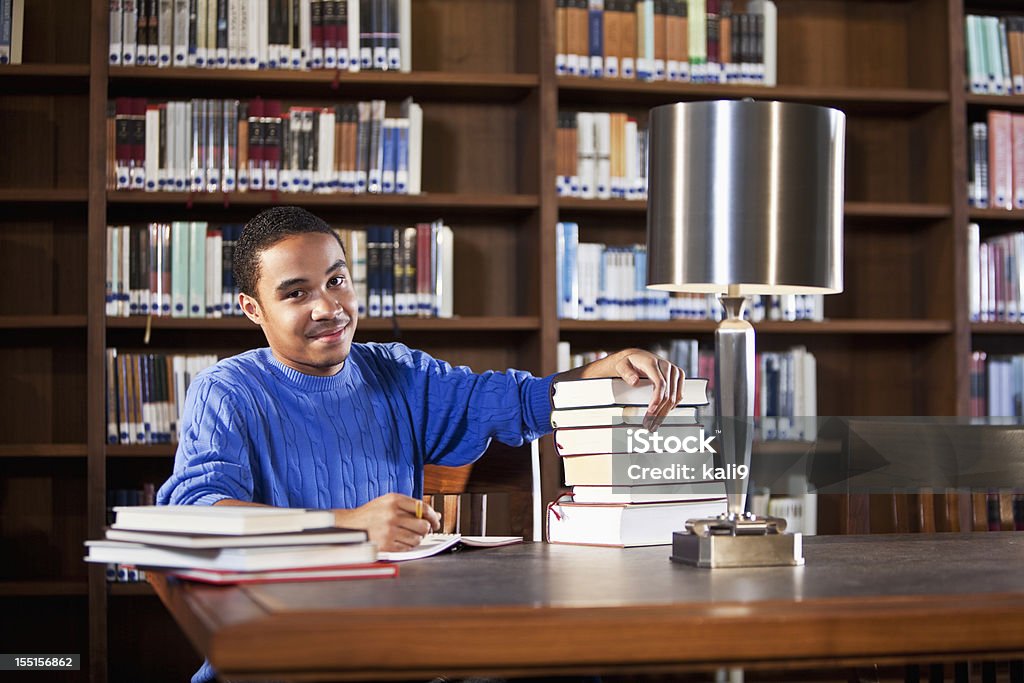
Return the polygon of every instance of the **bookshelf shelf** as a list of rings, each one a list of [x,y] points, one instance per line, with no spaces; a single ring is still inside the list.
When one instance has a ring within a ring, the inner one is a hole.
[[[539,78],[536,74],[514,73],[460,73],[429,71],[416,71],[408,73],[382,72],[341,73],[335,70],[292,71],[284,70],[267,70],[259,71],[186,68],[164,69],[156,67],[111,67],[109,80],[111,93],[129,92],[135,95],[152,93],[164,96],[185,89],[192,97],[197,92],[215,91],[221,97],[229,94],[250,96],[254,93],[281,95],[285,94],[348,99],[359,96],[386,98],[414,97],[418,101],[464,101],[513,102],[523,99],[539,86]]]
[[[0,188],[0,204],[85,204],[88,200],[88,190],[84,187],[80,189],[70,188],[66,189],[62,188],[57,189],[31,187],[27,188]]]
[[[1020,95],[987,95],[968,93],[965,96],[965,101],[967,105],[981,107],[998,109],[1019,110],[1024,110],[1024,96]]]
[[[790,86],[764,87],[760,86],[716,85],[634,81],[619,79],[595,79],[576,77],[558,77],[560,105],[575,104],[596,104],[614,100],[629,101],[631,108],[638,105],[651,106],[678,101],[753,98],[757,100],[781,100],[825,105],[839,108],[851,113],[865,113],[916,114],[950,102],[949,94],[946,90],[902,88],[855,88]]]
[[[84,596],[88,595],[88,583],[83,579],[82,581],[0,581],[0,597],[47,597]]]
[[[539,317],[523,316],[459,316],[452,318],[430,318],[398,317],[393,324],[392,318],[363,318],[359,320],[357,333],[364,331],[390,331],[397,326],[401,331],[482,332],[534,331],[540,327]],[[154,316],[148,324],[154,329],[199,330],[248,330],[259,332],[258,327],[244,317],[237,317],[202,319],[178,318]],[[146,329],[148,318],[141,316],[129,317],[107,317],[107,329]]]
[[[173,457],[176,448],[175,444],[137,444],[133,445],[106,445],[106,456],[109,458],[157,458],[164,459]]]
[[[970,328],[971,333],[975,335],[1020,335],[1024,334],[1024,324],[1020,323],[1002,322],[985,322],[981,323],[971,323]]]
[[[87,94],[89,84],[89,68],[87,64],[22,64],[0,66],[0,88],[6,94],[40,94],[59,90],[65,94]]]
[[[156,593],[148,582],[141,581],[139,582],[113,583],[108,583],[109,591],[109,595],[113,597],[136,597],[141,596],[156,597]]]
[[[873,202],[847,201],[844,207],[844,214],[847,218],[872,219],[936,220],[951,217],[952,210],[950,205],[935,203],[895,202]],[[568,197],[559,197],[558,202],[559,210],[577,213],[612,213],[642,215],[646,214],[646,201],[614,199],[605,200]],[[1024,218],[1024,212],[1020,212],[1020,218]]]
[[[277,205],[296,205],[318,210],[341,210],[349,208],[392,210],[421,210],[499,214],[515,214],[535,210],[539,205],[539,197],[533,194],[461,193],[426,193],[418,195],[343,194],[322,195],[305,193],[246,192],[242,193],[189,193],[108,191],[107,201],[111,208],[123,206],[174,207],[189,209],[201,207],[205,213],[218,207],[244,206],[256,209]]]
[[[870,335],[940,335],[952,332],[953,322],[943,320],[857,319],[853,320],[829,320],[821,322],[805,321],[766,321],[754,324],[757,334]],[[561,320],[559,324],[561,332],[587,332],[594,333],[617,332],[688,334],[712,334],[717,326],[717,322],[701,320],[639,321],[595,321]]]
[[[85,329],[88,323],[86,315],[16,315],[14,316],[0,316],[0,330],[41,329],[73,329],[78,328]]]
[[[0,458],[21,458],[25,457],[36,458],[74,458],[87,456],[88,451],[85,443],[78,444],[74,443],[58,444],[0,444]]]
[[[1024,210],[988,209],[979,209],[973,208],[968,211],[968,218],[973,221],[998,221],[1017,222],[1024,223]]]

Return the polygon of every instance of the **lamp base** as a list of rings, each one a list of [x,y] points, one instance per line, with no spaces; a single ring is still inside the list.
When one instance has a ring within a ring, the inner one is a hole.
[[[734,568],[780,566],[800,566],[804,564],[802,549],[802,533],[782,534],[786,524],[783,519],[758,517],[747,515],[726,515],[715,518],[687,521],[686,530],[673,533],[673,544],[672,561],[703,568]]]

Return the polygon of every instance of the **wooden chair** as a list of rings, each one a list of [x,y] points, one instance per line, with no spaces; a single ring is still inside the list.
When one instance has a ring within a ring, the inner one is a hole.
[[[483,457],[474,464],[461,467],[426,466],[424,474],[424,500],[442,514],[442,532],[472,535],[521,535],[526,540],[542,540],[539,534],[542,506],[537,482],[535,460],[539,457],[536,443],[518,448],[512,448],[494,442]]]

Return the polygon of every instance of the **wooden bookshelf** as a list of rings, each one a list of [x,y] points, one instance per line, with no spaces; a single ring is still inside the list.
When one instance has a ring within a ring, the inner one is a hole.
[[[748,97],[829,105],[848,113],[845,220],[846,292],[826,299],[826,322],[759,323],[758,348],[780,350],[803,343],[819,361],[819,415],[967,415],[969,394],[968,355],[974,347],[1019,353],[1024,325],[967,322],[966,223],[976,220],[987,235],[1016,230],[1024,221],[1024,212],[978,211],[966,206],[968,117],[992,108],[1024,110],[1024,97],[975,96],[964,93],[963,17],[966,12],[1018,10],[999,0],[779,0],[777,88],[629,82],[555,77],[554,0],[414,0],[413,72],[404,74],[129,68],[107,67],[107,1],[35,0],[26,4],[24,65],[0,68],[0,121],[8,132],[0,172],[0,269],[0,381],[13,390],[0,400],[0,483],[19,493],[3,503],[3,541],[25,556],[24,567],[42,576],[0,577],[0,604],[26,613],[24,633],[8,643],[10,651],[32,651],[41,642],[87,655],[88,667],[77,680],[182,680],[192,673],[194,651],[166,618],[151,635],[140,635],[139,619],[161,621],[162,608],[143,598],[149,587],[107,586],[101,567],[84,567],[81,542],[101,534],[106,515],[106,491],[165,476],[173,457],[172,447],[106,445],[104,348],[232,353],[263,343],[258,329],[244,319],[199,320],[108,318],[104,306],[106,224],[183,220],[241,222],[275,202],[304,205],[336,225],[444,219],[456,230],[456,319],[360,320],[359,340],[398,340],[475,369],[518,367],[544,375],[556,370],[556,344],[563,339],[580,349],[646,344],[687,336],[709,342],[715,325],[705,321],[559,321],[555,301],[555,223],[577,220],[584,241],[643,242],[646,202],[558,199],[554,181],[556,123],[558,110],[626,111],[643,118],[648,107],[676,101]],[[159,99],[257,96],[310,103],[413,96],[424,105],[424,194],[415,197],[248,193],[231,194],[108,192],[105,187],[106,109],[109,98],[123,95]],[[548,447],[543,458],[543,494],[549,501],[561,483],[557,460]],[[56,620],[81,631],[76,640],[40,639]],[[152,642],[168,643],[157,663],[143,661]]]

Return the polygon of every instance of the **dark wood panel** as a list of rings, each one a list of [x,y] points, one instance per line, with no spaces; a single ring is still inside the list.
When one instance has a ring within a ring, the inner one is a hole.
[[[203,661],[154,594],[120,597],[109,602],[108,627],[108,644],[109,676],[111,681],[138,681],[176,683],[189,680]]]
[[[525,34],[530,28],[528,21],[520,20],[520,15],[535,17],[537,12],[529,7],[532,3],[515,0],[493,0],[486,2],[475,0],[418,0],[412,3],[412,21],[415,28],[412,34],[413,71],[421,70],[461,72],[537,72],[536,58],[533,53],[537,38],[536,33]],[[519,25],[521,34],[515,30]]]
[[[86,580],[86,565],[82,560],[86,529],[85,463],[80,460],[34,462],[22,460],[5,459],[0,462],[0,542],[4,557],[18,559],[14,562],[6,562],[0,570],[0,580],[63,580]]]
[[[6,390],[0,394],[0,440],[6,443],[82,443],[86,442],[85,393],[86,370],[84,340],[80,331],[42,331],[20,332],[16,340],[0,334],[0,381]],[[53,344],[52,349],[43,344]]]
[[[946,88],[948,82],[944,3],[932,1],[912,2],[858,2],[846,0],[788,0],[778,3],[778,80],[779,84],[817,86]],[[939,29],[943,40],[936,40],[935,30]]]
[[[87,101],[84,97],[55,95],[51,96],[0,97],[0,130],[17,131],[17,135],[7,135],[4,140],[5,152],[0,160],[0,187],[59,188],[80,189],[86,186],[88,178],[86,160],[88,133]]]
[[[0,251],[0,272],[5,273],[0,283],[0,315],[85,315],[87,290],[81,286],[86,274],[86,231],[82,220],[59,220],[46,221],[38,220],[0,221],[3,247]]]
[[[846,200],[856,202],[904,202],[948,203],[950,162],[945,141],[948,137],[948,127],[940,113],[931,112],[911,119],[899,119],[883,117],[849,117],[847,123]],[[929,165],[937,167],[930,171]]]
[[[90,4],[81,0],[70,2],[63,0],[30,0],[25,3],[23,31],[23,63],[89,64],[90,34],[89,30]]]

